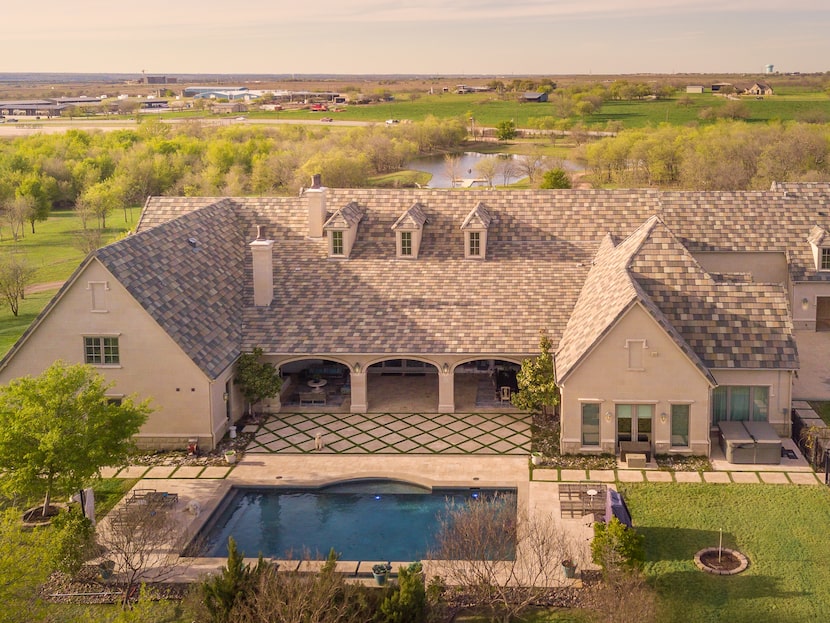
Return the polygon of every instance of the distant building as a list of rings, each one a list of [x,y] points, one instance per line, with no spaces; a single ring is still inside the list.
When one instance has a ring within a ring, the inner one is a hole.
[[[521,100],[527,102],[533,102],[540,103],[548,101],[548,94],[545,92],[524,92],[520,97]]]
[[[687,85],[686,88],[686,94],[700,94],[704,93],[705,89],[704,85]]]
[[[765,66],[765,73],[768,74],[773,74],[774,72],[774,66],[773,64],[769,64]]]
[[[743,94],[760,96],[770,95],[774,94],[773,88],[769,85],[765,83],[754,83],[752,86],[747,88]]]
[[[728,91],[735,86],[731,83],[725,82],[718,83],[713,83],[711,86],[711,91],[714,93],[722,91]]]
[[[177,84],[179,80],[175,77],[161,76],[144,76],[144,84]]]
[[[248,108],[245,104],[236,102],[231,102],[227,103],[218,103],[211,106],[211,112],[219,114],[226,114],[247,112]]]

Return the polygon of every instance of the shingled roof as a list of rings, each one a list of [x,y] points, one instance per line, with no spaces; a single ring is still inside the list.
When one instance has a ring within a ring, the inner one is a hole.
[[[222,313],[241,320],[224,324],[226,336],[202,352],[203,365],[211,370],[231,360],[234,353],[257,346],[272,354],[351,353],[401,354],[436,353],[525,356],[538,350],[538,330],[547,329],[559,353],[558,364],[568,370],[632,304],[641,304],[659,322],[704,374],[718,367],[796,367],[797,361],[785,291],[781,285],[740,282],[708,274],[693,258],[696,253],[754,250],[780,253],[789,259],[791,278],[828,279],[830,275],[816,272],[807,238],[813,226],[830,227],[826,214],[830,185],[795,185],[763,192],[661,192],[653,190],[581,190],[547,191],[326,189],[326,203],[331,213],[350,205],[364,213],[350,259],[329,259],[325,239],[308,239],[306,197],[224,198],[154,198],[148,201],[136,237],[163,229],[192,211],[201,227],[226,229],[223,242],[235,247],[207,258],[201,273],[189,275],[201,288],[208,276],[231,269],[244,286],[225,299]],[[250,256],[244,242],[254,239],[259,224],[274,241],[274,301],[268,308],[254,308]],[[419,219],[429,219],[417,261],[397,259],[393,226],[416,205]],[[462,222],[479,207],[486,210],[489,221],[487,261],[464,260]],[[602,295],[602,305],[591,305],[591,298]],[[202,313],[219,313],[214,304]],[[138,278],[137,273],[125,273],[127,280]]]
[[[244,284],[245,246],[236,214],[230,202],[226,200],[189,213],[100,249],[95,255],[198,366],[211,378],[215,378],[238,358],[242,341],[241,310],[244,306]]]

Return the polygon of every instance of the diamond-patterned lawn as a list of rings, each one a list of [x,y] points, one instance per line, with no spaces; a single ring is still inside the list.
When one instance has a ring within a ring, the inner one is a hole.
[[[530,453],[530,416],[510,413],[466,414],[395,414],[385,413],[349,414],[291,413],[274,416],[259,427],[246,453],[315,453],[316,437],[320,434],[324,453],[363,454],[463,454],[521,455]]]

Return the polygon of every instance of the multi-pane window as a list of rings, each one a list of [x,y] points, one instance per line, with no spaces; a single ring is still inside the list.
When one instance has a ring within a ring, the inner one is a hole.
[[[600,404],[596,403],[584,403],[582,406],[582,446],[599,446],[600,442]]]
[[[769,409],[769,387],[763,386],[719,386],[712,391],[713,418],[714,422],[730,420],[739,421],[768,421]]]
[[[343,231],[336,231],[331,231],[331,251],[332,255],[344,255],[344,246]]]
[[[481,256],[481,243],[480,232],[469,232],[469,256]]]
[[[830,270],[830,248],[820,248],[820,270]]]
[[[401,256],[412,256],[412,232],[406,231],[400,232],[401,250]]]
[[[119,344],[118,337],[96,337],[84,337],[84,349],[85,363],[96,365],[116,365],[120,363],[119,348]]]
[[[689,442],[690,410],[690,405],[686,404],[673,404],[671,407],[671,447],[689,447]]]

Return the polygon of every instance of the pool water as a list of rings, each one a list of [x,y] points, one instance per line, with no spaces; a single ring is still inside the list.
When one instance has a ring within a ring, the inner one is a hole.
[[[475,489],[427,489],[389,481],[365,481],[312,490],[276,488],[233,488],[228,503],[215,519],[208,522],[211,527],[202,537],[205,544],[202,556],[227,557],[228,536],[233,536],[239,550],[250,558],[261,554],[266,557],[299,559],[305,556],[325,558],[332,547],[342,560],[416,561],[425,557],[437,532],[439,515],[452,503],[458,504],[475,497],[506,493],[505,502],[516,506],[515,490]]]

